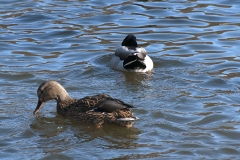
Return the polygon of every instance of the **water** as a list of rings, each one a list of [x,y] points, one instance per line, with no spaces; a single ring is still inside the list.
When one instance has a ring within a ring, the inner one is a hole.
[[[127,159],[238,159],[240,152],[240,110],[239,87],[240,81],[239,60],[240,38],[239,1],[210,0],[152,1],[126,1],[122,0],[114,1],[93,1],[35,0],[15,1],[1,1],[0,20],[0,78],[0,120],[0,155],[1,159]],[[57,115],[54,101],[47,103],[36,117],[32,114],[37,104],[37,88],[45,80],[57,80],[64,86],[72,97],[78,98],[99,93],[105,93],[137,106],[133,111],[139,119],[131,129],[105,124],[101,129],[97,129],[94,125],[77,122]],[[108,64],[114,51],[118,47],[125,36],[130,33],[135,34],[140,45],[145,47],[154,62],[154,71],[150,74],[131,74],[110,70]]]

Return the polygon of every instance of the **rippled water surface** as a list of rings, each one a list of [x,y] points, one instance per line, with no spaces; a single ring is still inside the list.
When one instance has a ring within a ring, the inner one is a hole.
[[[1,159],[130,159],[238,159],[240,155],[240,96],[239,91],[240,77],[240,0],[187,0],[143,1],[106,0],[102,1],[66,0],[3,0],[0,6],[0,85],[1,89],[0,96],[0,155]],[[105,93],[137,106],[133,111],[139,119],[131,129],[105,124],[100,130],[93,125],[79,122],[59,116],[56,112],[55,101],[47,103],[36,117],[32,113],[37,103],[36,89],[45,80],[57,80],[64,86],[72,97],[78,98],[99,93]],[[145,48],[154,62],[154,71],[149,74],[131,74],[110,70],[108,64],[115,50],[121,43],[124,37],[130,33],[136,35],[139,44]]]

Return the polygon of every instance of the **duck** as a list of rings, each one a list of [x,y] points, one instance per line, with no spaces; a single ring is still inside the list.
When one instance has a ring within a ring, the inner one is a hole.
[[[114,55],[110,61],[109,65],[112,69],[120,71],[139,72],[151,72],[153,68],[153,63],[152,59],[148,56],[146,50],[142,47],[138,47],[137,41],[135,36],[132,34],[128,34],[122,42],[121,47],[117,48]]]
[[[126,103],[118,99],[113,98],[106,94],[99,94],[91,96],[87,96],[80,99],[75,99],[71,97],[61,84],[53,80],[49,80],[51,81],[46,81],[41,84],[37,90],[38,102],[33,114],[36,115],[45,103],[46,102],[52,100],[56,100],[57,104],[56,106],[57,112],[61,116],[74,119],[78,121],[95,124],[98,128],[102,126],[102,124],[107,123],[125,127],[132,127],[133,124],[138,118],[132,113],[131,108],[135,108],[134,106]]]

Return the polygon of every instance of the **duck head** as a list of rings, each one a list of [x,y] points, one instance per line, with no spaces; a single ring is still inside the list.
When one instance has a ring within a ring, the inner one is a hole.
[[[67,92],[58,82],[54,81],[45,81],[47,82],[43,82],[39,87],[37,91],[38,99],[38,103],[36,108],[33,113],[34,114],[36,114],[44,104],[46,102],[54,99],[58,102],[65,101],[63,100],[71,99],[71,98]]]
[[[132,34],[128,34],[130,35],[126,36],[121,45],[124,46],[134,47],[138,47],[138,45],[136,39],[136,37]]]

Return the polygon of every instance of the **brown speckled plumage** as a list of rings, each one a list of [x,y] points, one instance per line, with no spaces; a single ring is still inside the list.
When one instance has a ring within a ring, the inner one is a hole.
[[[121,126],[131,127],[135,120],[137,119],[129,108],[133,108],[133,106],[125,103],[121,100],[115,99],[106,94],[101,94],[92,96],[88,96],[80,99],[79,100],[71,98],[67,92],[58,82],[54,81],[46,81],[40,85],[37,92],[39,100],[38,99],[38,104],[34,112],[35,115],[38,112],[45,102],[54,98],[57,102],[57,113],[65,117],[69,117],[79,121],[93,123],[98,126],[100,126],[104,123],[110,123],[115,124]]]

